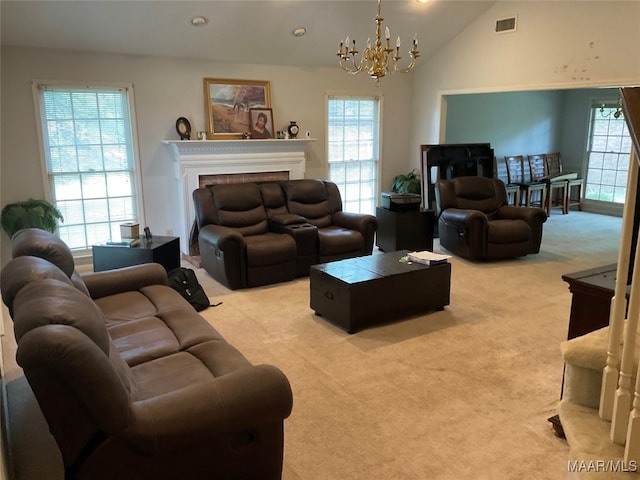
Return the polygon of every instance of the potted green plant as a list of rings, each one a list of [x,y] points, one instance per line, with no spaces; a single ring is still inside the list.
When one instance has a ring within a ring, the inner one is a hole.
[[[392,192],[397,193],[403,194],[407,193],[420,194],[421,192],[421,185],[420,176],[416,170],[413,170],[407,174],[401,174],[394,177],[392,184]]]
[[[57,227],[58,221],[63,221],[63,217],[60,211],[54,206],[45,200],[40,200],[28,199],[30,200],[7,204],[2,210],[0,214],[0,224],[9,237],[12,237],[14,233],[23,228],[39,228],[54,233]]]

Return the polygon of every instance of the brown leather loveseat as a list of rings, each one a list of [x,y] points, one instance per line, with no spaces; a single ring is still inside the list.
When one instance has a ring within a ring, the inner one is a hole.
[[[283,420],[290,415],[293,395],[286,376],[277,368],[269,365],[253,365],[168,285],[165,268],[155,263],[79,276],[76,272],[71,252],[59,238],[43,230],[27,229],[17,232],[12,239],[13,258],[1,272],[2,296],[13,320],[17,346],[16,357],[39,404],[62,455],[66,479],[254,479],[281,479],[283,456]]]
[[[252,287],[290,280],[308,274],[310,265],[371,254],[377,225],[377,219],[371,215],[343,212],[341,195],[335,183],[317,179],[301,179],[278,182],[222,184],[198,188],[193,193],[193,197],[199,234],[198,241],[202,265],[209,274],[219,282],[231,289]]]

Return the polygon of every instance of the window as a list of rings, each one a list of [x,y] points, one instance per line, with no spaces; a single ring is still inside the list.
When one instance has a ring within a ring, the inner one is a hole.
[[[378,188],[380,112],[380,99],[376,97],[359,98],[347,97],[329,97],[328,102],[328,147],[329,179],[337,184],[342,196],[344,210],[349,212],[375,214],[375,210]]]
[[[41,122],[42,143],[47,180],[52,202],[63,213],[64,221],[59,226],[59,235],[76,254],[88,253],[90,245],[113,238],[120,238],[119,225],[124,222],[139,222],[138,206],[140,189],[137,174],[134,141],[132,130],[132,93],[130,87],[103,88],[87,86],[69,87],[35,83],[34,94],[38,96],[36,104]]]
[[[618,104],[597,102],[591,107],[591,122],[587,155],[588,159],[588,168],[585,193],[585,199],[623,204],[625,200],[628,169],[630,159],[631,141],[625,120]],[[620,115],[616,119],[616,111]]]

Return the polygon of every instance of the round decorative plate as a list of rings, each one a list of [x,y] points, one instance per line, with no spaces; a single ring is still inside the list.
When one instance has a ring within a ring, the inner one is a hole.
[[[191,127],[190,123],[187,118],[183,117],[179,117],[176,122],[176,130],[179,135],[181,140],[190,139]]]

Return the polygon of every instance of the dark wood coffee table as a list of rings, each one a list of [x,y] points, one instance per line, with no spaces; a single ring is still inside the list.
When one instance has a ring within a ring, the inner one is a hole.
[[[433,310],[441,310],[450,303],[450,282],[451,264],[447,263],[433,266],[426,266],[418,263],[406,264],[398,261],[409,251],[403,250],[376,255],[353,258],[312,266],[310,270],[310,306],[317,315],[323,316],[348,332],[353,333],[365,327]]]

